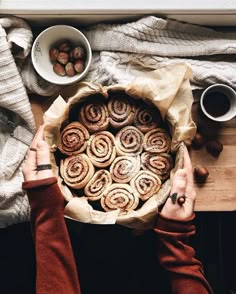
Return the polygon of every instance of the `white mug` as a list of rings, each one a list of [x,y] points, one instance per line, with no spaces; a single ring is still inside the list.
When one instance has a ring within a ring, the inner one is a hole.
[[[204,114],[210,119],[215,121],[222,122],[227,121],[231,119],[236,116],[236,93],[233,88],[224,84],[215,84],[205,89],[201,96],[200,103],[201,109]]]

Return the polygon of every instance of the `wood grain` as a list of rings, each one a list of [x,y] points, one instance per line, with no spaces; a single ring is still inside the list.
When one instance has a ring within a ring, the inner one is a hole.
[[[193,106],[192,113],[194,121],[196,122],[200,132],[202,133],[207,140],[219,140],[223,145],[223,150],[217,158],[208,153],[205,146],[198,150],[191,149],[190,154],[193,163],[193,167],[198,164],[203,164],[209,169],[209,176],[207,180],[204,184],[200,184],[195,181],[195,188],[197,193],[197,197],[195,207],[195,211],[232,211],[236,210],[236,118],[224,123],[220,123],[209,121],[199,110],[199,105],[197,101]]]

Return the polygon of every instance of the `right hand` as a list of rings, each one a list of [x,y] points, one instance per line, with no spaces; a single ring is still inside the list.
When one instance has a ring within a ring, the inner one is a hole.
[[[184,165],[183,169],[177,170],[174,176],[170,195],[177,192],[177,197],[185,194],[185,202],[180,206],[176,200],[175,205],[169,196],[167,200],[161,211],[161,214],[166,217],[176,220],[186,220],[193,215],[194,206],[196,195],[194,188],[193,181],[193,171],[190,157],[187,149],[185,146],[184,153]]]

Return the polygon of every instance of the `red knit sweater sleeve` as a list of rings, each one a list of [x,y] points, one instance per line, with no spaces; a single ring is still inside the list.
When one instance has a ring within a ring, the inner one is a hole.
[[[189,243],[189,237],[195,234],[195,227],[192,223],[193,217],[185,221],[179,221],[168,219],[160,214],[159,213],[157,221],[156,228],[154,229],[158,236],[158,257],[161,265],[169,272],[171,283],[172,293],[177,294],[200,294],[213,293],[212,289],[204,276],[203,269],[201,262],[195,258],[195,252]]]
[[[57,184],[57,179],[53,177],[44,180],[40,180],[24,182],[22,186],[27,192],[31,208],[31,220],[33,236],[35,241],[36,259],[36,270],[37,274],[36,279],[36,294],[80,294],[80,287],[75,262],[69,236],[65,222],[63,213],[64,209],[64,202],[63,197]]]

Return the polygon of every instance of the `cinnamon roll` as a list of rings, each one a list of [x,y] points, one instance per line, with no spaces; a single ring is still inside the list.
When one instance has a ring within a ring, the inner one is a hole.
[[[71,155],[75,155],[81,153],[85,150],[87,146],[87,142],[89,138],[89,134],[87,130],[83,125],[78,122],[73,122],[69,124],[68,124],[62,131],[60,135],[58,145],[58,149],[64,154],[71,156]]]
[[[128,125],[132,125],[134,117],[136,108],[133,101],[130,100],[129,96],[128,96],[124,94],[117,94],[117,96],[114,96],[109,99],[107,107],[108,109],[110,125],[114,128],[120,128]]]
[[[90,103],[85,103],[81,108],[79,112],[79,121],[92,133],[99,131],[105,130],[107,129],[109,124],[108,111],[106,105],[101,101],[94,101]]]
[[[141,105],[143,106],[138,107],[135,114],[134,122],[134,126],[138,128],[141,132],[145,133],[160,126],[162,118],[161,120],[161,117],[160,112],[156,109],[152,109],[146,105]]]
[[[92,163],[97,167],[105,167],[109,166],[116,156],[115,140],[113,135],[110,132],[106,131],[102,131],[94,134],[90,137],[87,148],[87,154],[89,157]]]
[[[120,208],[121,212],[125,212],[136,209],[139,203],[139,199],[136,194],[135,196],[132,189],[129,184],[112,184],[109,188],[104,194],[101,199],[101,204],[102,208],[106,211],[110,211],[115,210]]]
[[[167,179],[169,177],[171,169],[173,168],[173,160],[171,155],[166,153],[155,153],[144,152],[141,156],[141,165],[144,170],[149,170],[156,174],[163,180]]]
[[[87,155],[83,154],[80,154],[76,156],[71,156],[66,158],[63,160],[61,160],[60,167],[60,172],[63,179],[66,184],[71,187],[77,189],[83,188],[92,177],[94,173],[94,167],[92,163],[90,161]]]
[[[131,179],[133,177],[139,172],[140,168],[140,158],[139,156],[135,157],[131,156],[121,156],[116,158],[113,162],[110,167],[110,171],[112,179],[116,182],[121,183],[128,183]]]
[[[144,150],[153,153],[158,153],[169,152],[170,150],[171,143],[171,139],[169,135],[165,129],[160,128],[156,128],[146,133],[144,137]]]
[[[161,181],[159,177],[155,174],[150,171],[146,170],[142,170],[131,180],[130,184],[135,194],[139,196],[139,198],[143,200],[144,201],[148,199],[156,193],[158,192],[161,186]]]
[[[136,127],[132,126],[128,126],[123,128],[117,133],[115,137],[115,141],[117,153],[119,155],[138,155],[142,152],[143,148],[143,142],[144,136]]]
[[[110,186],[112,183],[112,179],[110,174],[109,171],[102,169],[96,172],[92,178],[86,185],[84,189],[84,192],[85,194],[89,200],[94,201],[100,199],[104,193]]]

